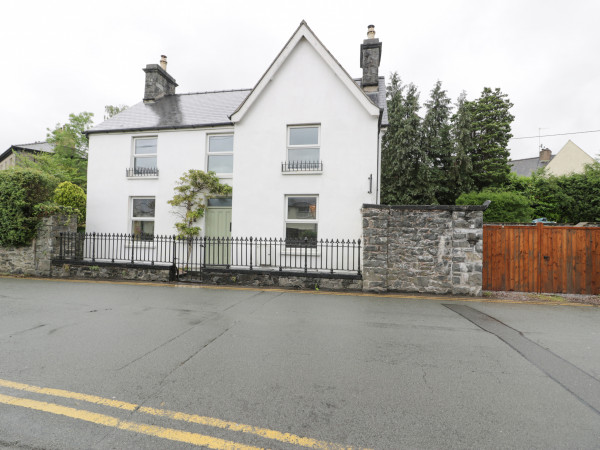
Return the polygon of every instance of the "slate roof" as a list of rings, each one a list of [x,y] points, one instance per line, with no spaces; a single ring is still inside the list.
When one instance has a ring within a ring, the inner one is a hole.
[[[0,155],[0,162],[2,161],[12,154],[13,150],[19,151],[32,152],[42,152],[53,153],[54,149],[54,145],[47,142],[33,142],[35,143],[13,145],[1,154]]]
[[[87,131],[86,134],[169,129],[192,128],[214,126],[231,125],[232,123],[229,117],[245,99],[250,94],[251,89],[234,90],[181,94],[165,96],[152,103],[141,102],[107,120]],[[371,101],[383,109],[382,126],[387,126],[388,122],[386,102],[386,91],[385,80],[383,76],[379,78],[379,90]],[[355,83],[360,87],[361,79],[354,79]]]
[[[155,102],[149,103],[140,102],[86,132],[88,134],[107,132],[114,132],[190,128],[223,125],[231,124],[229,116],[246,97],[250,93],[250,89],[169,95],[161,98]]]
[[[512,172],[520,176],[531,176],[531,174],[540,168],[546,167],[549,161],[540,162],[540,157],[535,157],[533,158],[529,158],[517,160],[510,161],[511,169]],[[551,155],[551,159],[553,159],[555,155]]]

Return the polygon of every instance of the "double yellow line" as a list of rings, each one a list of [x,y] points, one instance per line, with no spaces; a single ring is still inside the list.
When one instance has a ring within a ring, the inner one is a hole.
[[[267,439],[314,449],[333,449],[338,450],[352,448],[337,444],[280,432],[273,430],[202,416],[173,411],[142,406],[127,402],[58,389],[41,387],[0,379],[0,386],[11,389],[45,395],[76,400],[133,412],[139,412],[155,416],[161,417],[259,436]],[[0,404],[12,405],[68,417],[122,430],[130,431],[155,437],[201,446],[213,449],[256,449],[260,448],[196,433],[127,421],[112,416],[31,399],[0,394]]]

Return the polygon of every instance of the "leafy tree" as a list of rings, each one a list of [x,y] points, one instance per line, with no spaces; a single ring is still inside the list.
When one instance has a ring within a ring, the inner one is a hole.
[[[175,188],[175,196],[167,202],[176,208],[173,212],[182,220],[175,224],[179,238],[191,238],[199,235],[201,228],[196,225],[197,221],[204,216],[206,205],[204,200],[208,197],[219,195],[230,195],[232,191],[231,187],[225,184],[221,184],[217,176],[212,172],[207,173],[200,170],[191,169],[180,177]]]
[[[421,119],[418,113],[420,108],[418,88],[413,84],[403,86],[397,73],[393,73],[388,91],[388,110],[389,124],[382,141],[382,204],[429,204],[435,201],[431,162],[427,153],[421,146]]]
[[[461,194],[455,203],[458,205],[479,205],[489,199],[491,203],[484,213],[484,222],[507,222],[511,223],[528,222],[532,221],[532,215],[533,211],[527,198],[522,194],[512,191],[498,191],[484,190],[480,192],[474,192]]]
[[[87,158],[88,144],[88,139],[85,133],[93,124],[93,113],[83,112],[82,113],[69,115],[69,122],[63,125],[58,123],[53,130],[48,129],[48,134],[47,138],[48,142],[54,144],[56,153],[56,147],[66,149],[66,153],[74,156],[78,156],[82,158]]]
[[[35,207],[40,204],[49,200],[59,181],[50,175],[37,170],[19,168],[15,168],[10,170],[0,171],[0,246],[16,246],[28,244],[36,234],[36,229],[39,222]]]
[[[451,139],[451,127],[450,123],[451,109],[451,101],[448,97],[446,91],[442,89],[442,82],[438,80],[430,94],[430,100],[425,103],[426,113],[422,122],[421,135],[421,145],[431,163],[431,177],[430,181],[433,185],[437,202],[441,204],[454,204],[455,199],[454,186],[450,184],[451,170],[453,163],[453,147]]]
[[[53,199],[55,204],[74,208],[77,210],[78,224],[81,225],[85,223],[86,211],[86,195],[82,188],[68,181],[66,181],[59,184],[57,188],[55,189]]]
[[[451,186],[452,192],[454,198],[449,198],[448,204],[454,204],[455,200],[460,194],[470,192],[474,188],[473,173],[473,168],[471,157],[473,150],[472,123],[471,109],[466,99],[466,92],[463,91],[459,97],[456,104],[456,110],[451,119],[451,136],[454,150],[448,176],[448,185]]]
[[[68,123],[64,125],[57,124],[54,130],[48,129],[47,141],[54,144],[54,153],[45,153],[37,154],[33,158],[28,155],[17,155],[19,166],[43,171],[57,178],[61,181],[69,181],[85,189],[87,181],[87,161],[88,141],[84,132],[92,126],[93,113],[83,112],[79,114],[70,114]]]
[[[486,86],[482,92],[479,98],[473,102],[466,103],[471,115],[473,139],[473,146],[471,150],[471,159],[473,167],[473,177],[476,189],[480,190],[492,186],[500,187],[506,184],[510,171],[508,143],[511,137],[511,124],[515,117],[509,111],[513,105],[509,100],[507,94],[503,94],[498,87],[494,90]]]
[[[127,109],[128,109],[128,105],[120,105],[116,106],[110,105],[106,105],[105,107],[105,111],[104,120],[107,120]]]

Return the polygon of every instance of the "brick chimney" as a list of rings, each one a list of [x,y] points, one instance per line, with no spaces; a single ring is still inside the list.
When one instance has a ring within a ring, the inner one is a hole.
[[[149,64],[143,69],[146,74],[145,85],[144,102],[152,102],[157,100],[166,95],[170,95],[175,94],[175,89],[178,86],[174,78],[169,75],[166,70],[167,66],[166,55],[161,55],[160,65],[158,64]]]
[[[546,148],[542,148],[540,151],[539,156],[539,161],[542,162],[546,162],[546,163],[550,161],[552,156],[552,152],[550,149]]]
[[[369,25],[368,28],[367,39],[365,39],[361,45],[361,57],[360,66],[363,70],[362,82],[361,84],[363,89],[366,93],[378,91],[378,69],[380,64],[382,48],[382,43],[375,36],[375,32],[374,25]]]

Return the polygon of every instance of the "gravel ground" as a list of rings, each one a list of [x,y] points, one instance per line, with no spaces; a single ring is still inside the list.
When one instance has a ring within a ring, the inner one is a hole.
[[[489,298],[494,298],[521,301],[556,303],[580,303],[600,306],[600,296],[596,295],[563,294],[554,294],[544,293],[540,294],[536,293],[505,291],[484,291],[484,297]]]

